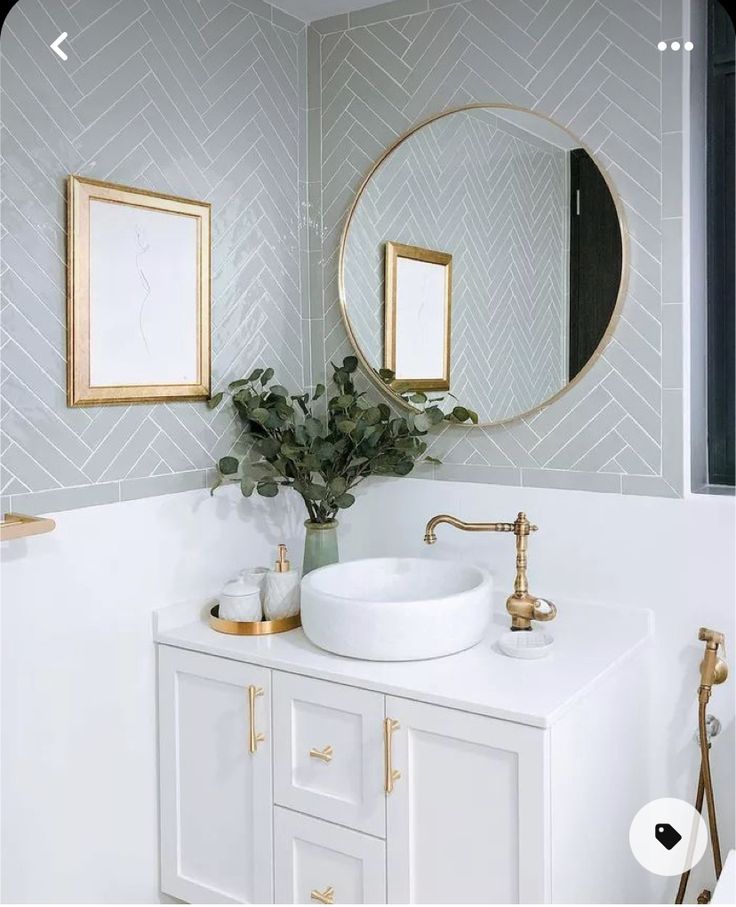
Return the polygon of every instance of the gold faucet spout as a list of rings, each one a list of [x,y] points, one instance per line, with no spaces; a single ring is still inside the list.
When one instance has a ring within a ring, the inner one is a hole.
[[[524,513],[520,512],[514,522],[486,522],[470,523],[448,514],[439,514],[431,518],[425,526],[424,543],[431,545],[436,542],[436,530],[439,525],[445,523],[466,532],[505,532],[514,533],[516,537],[516,574],[513,593],[507,600],[506,606],[511,618],[512,630],[530,630],[532,620],[546,621],[551,620],[556,616],[557,610],[553,603],[529,594],[527,576],[527,544],[529,535],[539,528],[535,525],[531,524]]]
[[[515,524],[507,522],[485,523],[471,523],[463,521],[449,514],[440,514],[431,518],[426,525],[424,539],[425,543],[430,545],[436,543],[436,529],[438,525],[445,523],[463,531],[472,532],[514,532]],[[532,528],[536,530],[536,526]]]

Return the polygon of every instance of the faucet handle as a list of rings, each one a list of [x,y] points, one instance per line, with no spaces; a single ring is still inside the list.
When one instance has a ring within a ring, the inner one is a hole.
[[[557,608],[551,601],[541,598],[537,598],[534,603],[533,610],[533,619],[537,621],[546,621],[553,620],[557,614]]]

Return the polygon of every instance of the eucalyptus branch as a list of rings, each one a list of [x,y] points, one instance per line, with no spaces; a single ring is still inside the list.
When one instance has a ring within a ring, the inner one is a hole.
[[[275,382],[273,368],[256,369],[247,377],[231,382],[226,391],[214,395],[209,402],[211,408],[218,407],[226,396],[230,399],[242,421],[245,433],[253,440],[252,454],[257,458],[226,456],[218,461],[219,476],[212,490],[223,483],[239,482],[243,495],[249,497],[255,492],[265,497],[275,497],[281,487],[293,488],[302,497],[311,522],[323,523],[333,519],[338,512],[351,506],[356,500],[351,491],[373,474],[407,476],[427,451],[427,434],[442,422],[477,423],[478,417],[474,412],[456,404],[447,414],[440,408],[446,397],[430,397],[418,391],[403,396],[416,410],[406,416],[395,416],[387,404],[370,402],[365,392],[356,390],[353,378],[358,366],[356,357],[346,357],[340,366],[332,365],[335,395],[327,401],[326,412],[315,404],[325,395],[326,388],[319,383],[313,393],[290,395],[286,388]],[[382,370],[378,373],[387,386],[395,379],[392,372]]]

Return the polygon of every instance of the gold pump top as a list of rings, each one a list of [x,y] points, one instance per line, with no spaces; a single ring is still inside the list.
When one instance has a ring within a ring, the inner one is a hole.
[[[287,558],[288,551],[286,544],[280,544],[278,547],[278,559],[275,565],[275,573],[285,573],[290,571],[290,562]]]

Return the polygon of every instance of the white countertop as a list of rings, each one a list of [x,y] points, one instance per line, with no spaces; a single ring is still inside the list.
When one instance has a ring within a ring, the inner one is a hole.
[[[645,644],[652,634],[652,616],[650,611],[572,602],[557,602],[559,613],[555,621],[542,626],[556,641],[551,655],[537,661],[510,658],[502,654],[494,643],[510,624],[501,601],[484,640],[472,649],[443,658],[411,662],[371,662],[342,657],[324,651],[311,644],[301,629],[263,637],[241,637],[217,633],[203,619],[215,598],[166,607],[154,613],[154,638],[156,642],[298,674],[441,705],[542,728],[551,726],[576,700],[590,691],[599,681]]]

